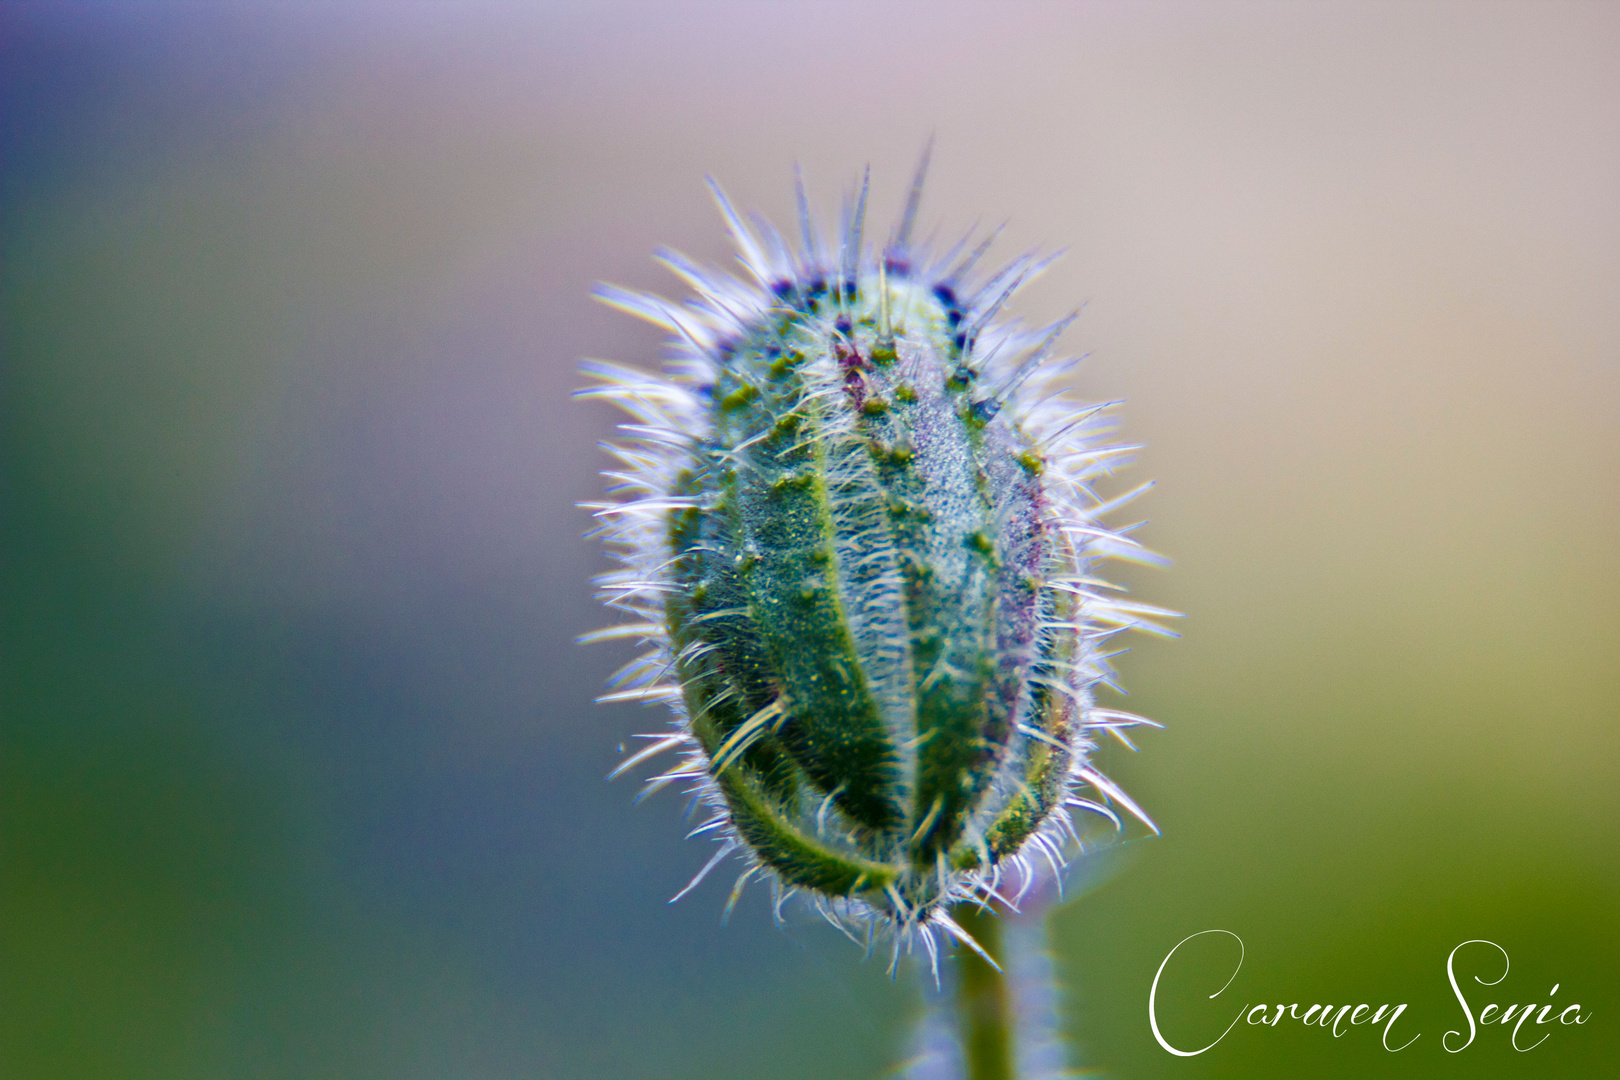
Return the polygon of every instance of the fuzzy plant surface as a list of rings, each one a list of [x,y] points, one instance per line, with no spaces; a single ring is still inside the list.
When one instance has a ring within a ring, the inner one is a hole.
[[[976,271],[989,244],[970,237],[940,253],[912,240],[928,157],[924,156],[898,224],[881,247],[863,239],[867,184],[847,202],[835,236],[821,235],[799,182],[799,238],[791,245],[764,219],[745,220],[710,181],[739,253],[743,278],[703,268],[668,250],[658,255],[695,293],[682,303],[604,285],[599,298],[670,332],[669,355],[659,376],[594,360],[584,366],[596,383],[581,395],[612,401],[631,416],[613,445],[612,501],[591,505],[622,567],[598,579],[603,600],[629,619],[587,639],[638,638],[648,649],[618,672],[603,700],[667,703],[673,717],[618,767],[621,772],[670,751],[679,758],[648,785],[683,784],[710,809],[697,829],[719,845],[683,895],[730,854],[743,863],[726,910],[753,877],[770,882],[778,899],[802,893],[833,923],[870,946],[875,934],[892,937],[895,955],[919,942],[933,958],[941,934],[977,947],[950,912],[960,902],[1014,902],[1043,872],[1056,875],[1081,838],[1070,813],[1089,812],[1120,826],[1117,807],[1153,825],[1132,800],[1089,762],[1095,736],[1151,721],[1095,704],[1093,687],[1111,680],[1106,643],[1125,628],[1165,633],[1153,620],[1173,613],[1131,601],[1095,575],[1102,560],[1163,561],[1102,519],[1148,486],[1106,499],[1093,486],[1125,463],[1134,447],[1111,444],[1112,404],[1074,403],[1055,384],[1054,344],[1071,319],[1036,329],[1002,316],[1007,301],[1051,261],[1032,252],[987,275]]]

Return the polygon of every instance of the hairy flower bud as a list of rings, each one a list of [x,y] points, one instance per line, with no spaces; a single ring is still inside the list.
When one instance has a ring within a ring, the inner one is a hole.
[[[641,637],[652,649],[621,670],[608,700],[668,701],[675,724],[621,764],[623,770],[668,749],[685,751],[680,765],[649,783],[688,782],[714,810],[698,831],[716,833],[723,845],[695,882],[733,850],[747,861],[731,902],[751,875],[763,872],[784,892],[805,891],[835,923],[863,920],[933,944],[932,927],[960,936],[947,905],[993,895],[1010,867],[1021,889],[1033,881],[1035,851],[1057,872],[1073,834],[1072,807],[1115,818],[1110,804],[1147,817],[1087,761],[1091,732],[1147,722],[1093,705],[1092,686],[1109,675],[1099,645],[1124,627],[1162,631],[1147,619],[1172,613],[1121,600],[1091,574],[1099,558],[1158,559],[1098,520],[1109,509],[1090,486],[1133,449],[1100,443],[1110,424],[1108,406],[1080,407],[1043,388],[1063,366],[1049,363],[1053,343],[1070,320],[1034,332],[998,316],[1007,300],[1049,262],[1029,254],[976,284],[972,272],[988,243],[935,256],[910,241],[924,174],[920,168],[900,224],[882,253],[862,245],[866,186],[846,208],[833,259],[824,252],[800,185],[802,246],[793,252],[765,221],[750,229],[715,188],[751,283],[660,256],[698,295],[684,306],[606,286],[600,297],[671,331],[673,356],[662,379],[595,361],[585,367],[600,383],[582,394],[612,399],[632,415],[613,473],[623,500],[594,506],[625,567],[600,579],[605,600],[636,620],[589,637]]]

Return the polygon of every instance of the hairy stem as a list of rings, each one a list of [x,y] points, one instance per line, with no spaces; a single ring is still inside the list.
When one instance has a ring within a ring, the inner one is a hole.
[[[967,1080],[1014,1080],[1013,1009],[1007,976],[975,951],[964,947],[958,950],[957,1001]],[[976,904],[959,904],[953,912],[953,918],[998,964],[1005,965],[1000,916]]]

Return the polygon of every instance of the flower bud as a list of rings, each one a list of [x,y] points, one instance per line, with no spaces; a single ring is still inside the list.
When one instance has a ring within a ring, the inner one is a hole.
[[[600,384],[582,394],[613,400],[633,417],[612,452],[618,501],[593,506],[624,567],[599,579],[604,600],[634,620],[589,637],[639,637],[652,649],[620,671],[606,700],[667,701],[675,721],[619,767],[679,749],[681,762],[649,783],[686,782],[714,812],[696,831],[714,833],[722,845],[694,884],[731,851],[747,863],[730,900],[758,873],[784,893],[805,892],[831,920],[920,934],[932,952],[934,926],[961,937],[947,906],[995,895],[1010,870],[1020,891],[1034,881],[1036,853],[1056,874],[1075,835],[1068,813],[1078,807],[1118,821],[1113,804],[1153,823],[1088,761],[1092,734],[1148,721],[1094,705],[1092,687],[1110,676],[1101,643],[1125,627],[1165,632],[1147,620],[1172,613],[1122,600],[1092,573],[1101,558],[1162,561],[1098,520],[1129,496],[1104,504],[1091,488],[1134,448],[1104,445],[1109,406],[1081,407],[1050,391],[1052,345],[1070,320],[1035,331],[999,317],[1005,302],[1051,260],[1026,255],[981,282],[972,275],[988,243],[936,256],[910,240],[923,180],[920,168],[900,224],[881,253],[863,245],[866,187],[846,208],[833,257],[828,257],[799,187],[802,241],[796,252],[764,221],[751,229],[714,188],[751,282],[703,270],[671,252],[660,256],[697,294],[685,305],[605,286],[605,301],[668,329],[674,342],[662,379],[596,361],[585,366]]]

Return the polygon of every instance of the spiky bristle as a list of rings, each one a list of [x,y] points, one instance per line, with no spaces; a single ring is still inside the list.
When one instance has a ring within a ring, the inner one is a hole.
[[[1146,489],[1104,500],[1092,485],[1124,464],[1134,448],[1109,444],[1113,406],[1075,404],[1055,385],[1054,342],[1075,316],[1035,329],[1002,316],[1006,303],[1051,261],[1031,252],[979,281],[972,272],[988,245],[967,239],[939,257],[912,240],[927,154],[895,231],[880,253],[864,240],[867,183],[848,201],[836,238],[819,236],[799,182],[800,247],[795,252],[763,221],[756,231],[710,181],[749,282],[701,268],[671,251],[658,255],[696,294],[684,303],[603,285],[598,298],[667,330],[671,352],[660,376],[594,360],[583,366],[596,383],[580,395],[610,401],[630,415],[610,453],[611,500],[590,505],[621,567],[597,579],[601,598],[627,620],[593,638],[637,637],[647,650],[618,671],[602,700],[667,703],[674,719],[615,772],[673,750],[677,763],[648,780],[649,791],[678,782],[712,811],[697,829],[722,845],[681,896],[734,851],[746,862],[726,906],[754,876],[770,881],[776,899],[802,892],[828,920],[870,947],[874,929],[893,933],[895,956],[919,941],[933,957],[936,933],[962,938],[947,909],[963,901],[1016,903],[1043,872],[1056,877],[1078,839],[1071,808],[1121,823],[1116,806],[1158,831],[1144,812],[1089,762],[1096,731],[1119,738],[1148,719],[1094,706],[1092,687],[1113,682],[1103,643],[1125,628],[1169,634],[1157,621],[1175,613],[1126,600],[1093,573],[1100,560],[1164,561],[1100,519]]]

